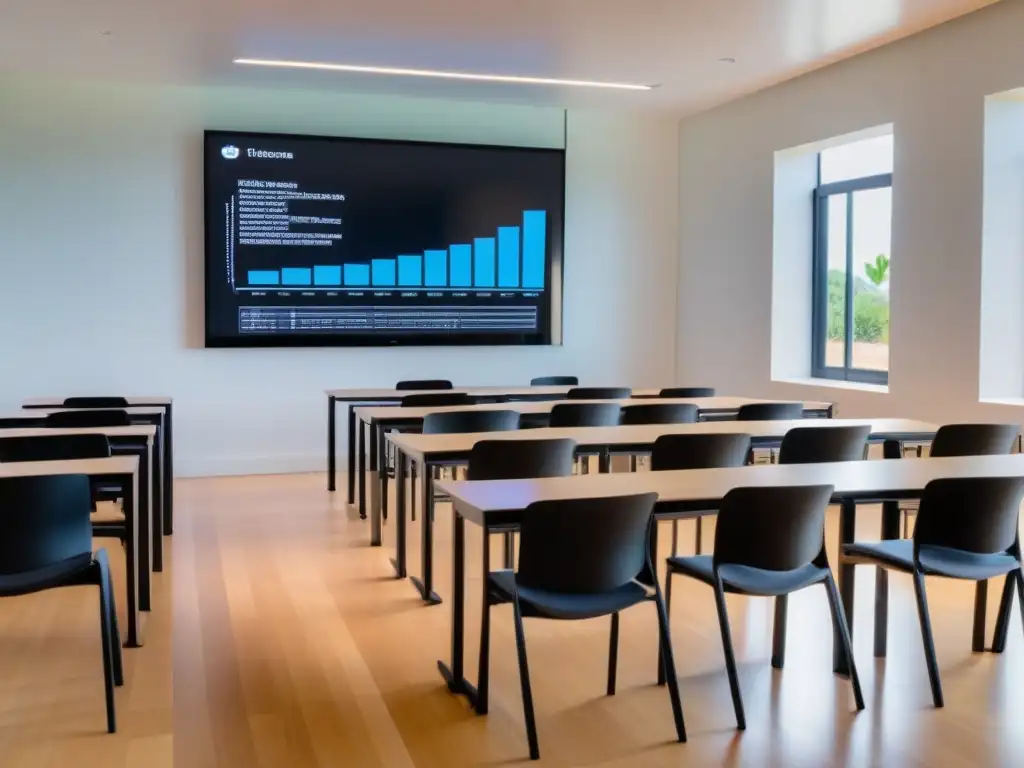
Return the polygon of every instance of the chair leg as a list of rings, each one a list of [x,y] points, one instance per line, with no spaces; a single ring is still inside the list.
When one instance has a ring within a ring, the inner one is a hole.
[[[699,555],[702,554],[702,517],[697,517],[696,520],[695,545],[695,554]]]
[[[615,695],[616,689],[618,640],[619,630],[619,612],[612,613],[609,646],[608,674],[607,687],[607,696]]]
[[[674,654],[671,640],[667,607],[656,584],[655,601],[658,613],[660,644],[662,651],[662,670],[667,681],[678,741],[683,743],[687,741],[684,719],[676,669],[674,662]]]
[[[933,635],[929,615],[923,574],[915,571],[913,576],[923,643],[930,682],[932,691],[934,706],[939,709],[944,706],[943,696],[936,658]]]
[[[527,731],[530,759],[539,760],[539,747],[534,715],[534,711],[526,650],[525,639],[521,610],[517,595],[514,595],[513,606],[515,629],[525,723]]]
[[[105,693],[107,725],[108,733],[116,733],[115,688],[114,653],[111,620],[102,567],[99,586],[100,598],[99,605]]]
[[[833,626],[843,645],[850,679],[858,711],[864,709],[864,704],[861,687],[853,656],[852,642],[841,597],[834,579],[831,573],[828,573],[825,583],[832,617]]]
[[[771,666],[776,669],[782,669],[784,664],[786,641],[786,631],[788,600],[788,595],[779,595],[775,597],[773,631],[773,645],[771,661]]]
[[[714,591],[727,670],[738,730],[745,730],[746,726],[744,710],[740,691],[737,671],[725,599],[724,588],[720,578],[717,577]]]

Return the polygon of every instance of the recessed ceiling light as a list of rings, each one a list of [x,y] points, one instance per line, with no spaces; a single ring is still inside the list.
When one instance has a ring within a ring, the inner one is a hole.
[[[326,63],[284,60],[273,60],[238,58],[233,63],[240,65],[285,68],[321,70],[399,76],[453,79],[460,80],[524,84],[580,87],[646,91],[656,87],[651,85],[522,76],[471,73],[463,72]]]

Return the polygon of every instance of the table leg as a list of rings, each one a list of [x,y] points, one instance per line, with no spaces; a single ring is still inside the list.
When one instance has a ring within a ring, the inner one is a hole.
[[[125,556],[126,560],[127,634],[126,647],[141,647],[140,633],[139,594],[140,579],[138,558],[139,532],[138,477],[134,474],[128,474],[121,479],[126,490],[123,503],[126,526]]]
[[[171,535],[173,531],[174,479],[173,456],[173,425],[172,404],[167,404],[165,408],[164,431],[164,442],[162,448],[164,462],[163,466],[164,498],[165,502],[163,510],[163,530],[166,535]]]
[[[336,415],[335,400],[333,396],[328,395],[328,422],[327,477],[327,488],[330,493],[336,490]]]
[[[136,558],[139,584],[138,591],[138,608],[143,611],[151,611],[151,600],[150,577],[152,565],[152,517],[153,513],[152,496],[152,482],[149,461],[150,451],[146,446],[138,456],[138,469],[139,491],[135,494],[138,501],[137,547]]]
[[[355,468],[356,454],[355,438],[356,434],[355,405],[350,403],[347,410],[347,439],[348,443],[347,462],[347,484],[348,492],[347,501],[350,505],[354,503],[355,499]]]
[[[888,599],[889,594],[888,571],[882,568],[875,568],[874,633],[874,657],[885,658],[887,650]],[[900,513],[898,501],[887,501],[882,503],[882,513],[880,538],[884,540],[900,539]],[[883,457],[886,460],[903,458],[903,446],[900,441],[886,440],[883,444]],[[852,621],[848,617],[848,621],[852,634]]]
[[[452,549],[453,563],[452,572],[453,576],[451,600],[452,620],[451,629],[450,664],[438,660],[438,668],[450,691],[457,695],[465,695],[473,707],[477,707],[477,690],[464,678],[464,615],[465,593],[465,520],[456,508],[453,513],[453,545]]]
[[[378,428],[371,420],[367,425],[367,433],[365,438],[368,442],[368,468],[363,471],[367,476],[367,481],[370,485],[371,504],[379,503],[379,488],[378,479],[374,476],[378,471],[379,460],[378,453]],[[365,520],[365,512],[361,509],[361,517]]]
[[[610,472],[610,466],[611,458],[610,451],[603,449],[600,452],[598,457],[599,461],[599,473],[605,474]]]
[[[411,576],[411,580],[425,602],[432,604],[441,604],[441,598],[432,590],[433,571],[432,554],[433,521],[434,513],[433,490],[433,477],[432,468],[424,461],[422,467],[421,500],[421,560],[422,580]]]
[[[395,485],[396,507],[395,511],[396,521],[396,557],[391,560],[397,578],[401,579],[407,577],[406,554],[406,538],[407,534],[406,511],[406,458],[402,451],[396,445],[395,454]]]
[[[386,520],[388,509],[388,501],[389,471],[387,453],[386,433],[383,427],[378,427],[378,472],[380,487],[380,512],[382,517]]]
[[[359,514],[361,519],[366,519],[366,484],[365,425],[360,418],[357,422],[357,439],[358,447],[357,451],[358,467],[359,499],[358,498]]]
[[[157,572],[163,572],[163,535],[164,505],[163,490],[164,492],[162,457],[154,454],[154,448],[159,446],[160,429],[158,428],[154,443],[147,448],[146,456],[151,472],[151,497],[153,505],[150,518],[152,522],[151,528],[152,552],[152,571]]]
[[[853,614],[855,591],[855,566],[843,561],[843,545],[854,541],[856,522],[856,502],[844,499],[841,504],[839,548],[838,586],[852,639],[854,628]],[[833,635],[833,667],[835,674],[848,675],[849,671],[843,643],[837,632]]]

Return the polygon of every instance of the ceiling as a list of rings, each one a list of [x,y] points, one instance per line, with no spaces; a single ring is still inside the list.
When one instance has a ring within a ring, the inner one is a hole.
[[[566,104],[597,104],[626,109],[652,109],[691,112],[764,87],[991,4],[998,0],[510,0],[116,0],[0,0],[0,71],[135,82],[301,88]],[[320,71],[276,71],[232,65],[237,56],[624,82],[659,85],[651,91],[621,92],[401,78]]]

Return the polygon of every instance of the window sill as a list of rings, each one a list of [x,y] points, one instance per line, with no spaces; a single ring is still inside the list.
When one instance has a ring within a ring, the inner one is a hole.
[[[1018,398],[1007,397],[1003,398],[982,398],[978,401],[982,404],[989,405],[1014,406],[1019,407],[1024,406],[1024,398]]]
[[[806,378],[791,378],[775,380],[781,383],[830,388],[853,390],[881,394],[888,394],[889,390],[887,385],[848,381],[839,379],[817,378],[808,377]],[[1019,403],[1024,405],[1024,399]]]

